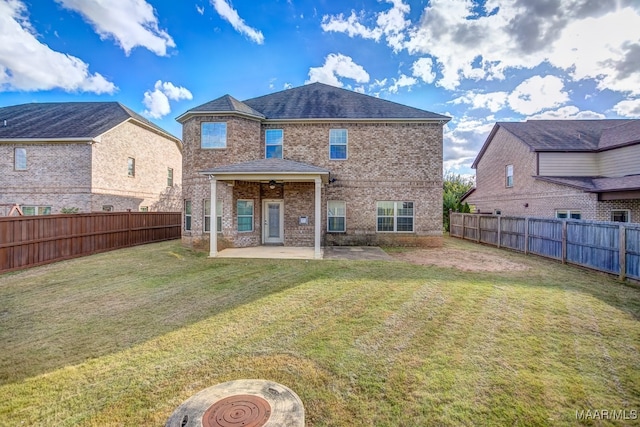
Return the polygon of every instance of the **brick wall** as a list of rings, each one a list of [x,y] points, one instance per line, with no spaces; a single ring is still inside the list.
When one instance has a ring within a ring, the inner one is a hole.
[[[183,124],[184,155],[183,160],[183,197],[192,201],[194,215],[192,230],[183,232],[183,241],[189,245],[204,246],[209,236],[202,231],[202,201],[209,198],[209,180],[198,171],[226,164],[257,160],[265,157],[265,129],[283,129],[283,158],[322,167],[331,171],[331,177],[335,182],[324,186],[322,194],[322,233],[326,230],[326,200],[343,200],[347,202],[347,232],[339,235],[326,235],[323,244],[399,244],[412,245],[439,244],[442,233],[442,125],[421,123],[306,123],[262,124],[255,120],[231,116],[193,117]],[[295,246],[312,246],[314,237],[314,200],[315,188],[313,183],[284,183],[282,197],[285,202],[285,244]],[[406,234],[385,234],[376,232],[376,202],[385,200],[400,201],[413,201],[415,205],[415,232]],[[227,149],[200,149],[200,123],[209,121],[227,121]],[[348,129],[348,158],[344,160],[329,160],[329,129]],[[218,198],[223,200],[224,218],[229,223],[229,215],[235,216],[235,202],[244,183],[236,183],[230,192],[226,184],[218,183]],[[240,237],[226,222],[221,245],[235,245],[260,244],[261,236],[258,230],[252,238]],[[262,200],[281,197],[265,192],[263,185],[254,202],[256,218],[261,218]],[[299,225],[299,216],[308,216],[309,225]]]

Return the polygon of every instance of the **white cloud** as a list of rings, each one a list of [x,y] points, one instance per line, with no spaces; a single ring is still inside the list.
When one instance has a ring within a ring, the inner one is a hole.
[[[463,95],[448,102],[454,104],[467,104],[476,109],[484,108],[494,113],[499,111],[506,106],[507,103],[508,93],[503,91],[487,93],[480,93],[476,91],[468,91]]]
[[[183,99],[192,100],[192,95],[190,91],[183,87],[177,87],[170,82],[163,82],[159,79],[155,84],[153,91],[146,91],[144,94],[143,104],[148,108],[142,113],[145,115],[152,118],[159,119],[165,116],[171,112],[170,104],[169,100],[179,101]]]
[[[582,112],[577,106],[566,106],[558,109],[545,111],[538,114],[527,117],[527,120],[566,120],[571,119],[575,120],[594,119],[604,119],[607,117],[603,114],[588,110]]]
[[[113,37],[119,46],[129,55],[132,49],[139,45],[161,56],[167,56],[167,48],[176,47],[171,35],[158,27],[158,20],[152,6],[144,0],[111,0],[107,2],[99,0],[55,0],[64,7],[80,13],[86,21],[92,25],[99,36],[103,39]]]
[[[200,15],[204,15],[205,8],[201,6],[196,5],[196,7],[195,5],[197,11]]]
[[[418,81],[416,78],[407,76],[403,74],[401,74],[400,78],[396,79],[394,77],[394,84],[389,87],[389,92],[394,93],[398,92],[399,88],[404,87],[410,87],[418,83]]]
[[[410,25],[410,21],[405,18],[410,11],[410,6],[406,4],[401,0],[387,0],[388,3],[392,3],[393,7],[387,11],[381,12],[376,15],[376,26],[369,28],[360,21],[365,20],[364,13],[359,16],[353,10],[346,20],[343,14],[332,16],[327,15],[323,16],[322,25],[322,29],[327,32],[335,32],[344,33],[351,37],[359,36],[366,39],[372,39],[378,42],[383,34],[388,44],[396,52],[404,48],[405,38],[405,30]]]
[[[624,117],[635,118],[640,118],[640,98],[636,99],[630,100],[624,100],[617,103],[612,109],[619,115]]]
[[[418,77],[428,84],[432,84],[437,76],[433,70],[433,60],[427,57],[425,58],[420,58],[414,62],[412,68],[413,76]]]
[[[90,74],[88,70],[88,65],[78,58],[52,50],[46,45],[39,42],[29,21],[26,7],[22,1],[17,0],[0,1],[0,91],[13,90],[29,91],[48,90],[58,88],[69,92],[78,91],[101,93],[112,93],[116,91],[116,86],[98,73]]]
[[[236,31],[249,37],[251,40],[260,45],[264,43],[264,36],[261,32],[247,25],[243,19],[239,16],[238,12],[234,9],[224,0],[211,0],[211,3],[219,15],[230,23]]]
[[[353,62],[352,58],[341,54],[335,54],[331,53],[325,59],[325,64],[321,67],[311,67],[309,71],[309,79],[304,83],[320,82],[340,87],[344,84],[338,79],[341,77],[354,80],[358,83],[367,83],[370,79],[369,75],[363,67]]]
[[[534,114],[546,109],[556,108],[567,102],[569,99],[568,93],[563,91],[564,87],[563,81],[559,78],[555,76],[548,76],[542,77],[538,76],[534,76],[520,83],[507,98],[509,105],[515,112],[526,115]]]

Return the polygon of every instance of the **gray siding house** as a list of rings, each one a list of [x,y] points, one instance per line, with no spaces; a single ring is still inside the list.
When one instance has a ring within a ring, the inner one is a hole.
[[[509,215],[567,218],[607,221],[640,222],[640,120],[531,120],[520,123],[498,122],[494,127],[479,153],[472,166],[476,171],[476,187],[466,195],[464,201],[475,206],[476,212]]]
[[[267,245],[306,246],[315,247],[316,257],[320,257],[321,245],[436,245],[441,243],[442,165],[443,126],[449,117],[319,83],[315,83],[243,101],[226,95],[189,110],[176,119],[183,125],[184,154],[183,159],[184,228],[182,241],[189,246],[208,248],[212,257],[222,248]]]
[[[181,210],[182,144],[179,139],[117,102],[70,102],[66,103],[31,103],[0,108],[0,215],[8,215],[17,204],[25,215],[34,215],[59,213],[64,209],[74,208],[81,212],[138,210],[161,211]]]

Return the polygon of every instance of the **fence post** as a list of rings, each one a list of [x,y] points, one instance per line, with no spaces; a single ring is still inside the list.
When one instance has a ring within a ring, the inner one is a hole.
[[[529,243],[529,219],[527,216],[525,219],[524,229],[525,227],[524,234],[524,253],[528,255]]]
[[[131,209],[127,209],[127,247],[130,247],[132,239],[131,238],[132,231],[131,222]]]
[[[481,225],[481,216],[478,216],[477,218],[476,237],[476,242],[480,243]]]
[[[501,216],[498,216],[497,221],[497,229],[498,227],[497,234],[497,248],[500,248],[501,246]]]
[[[566,265],[567,259],[567,238],[568,240],[567,233],[567,221],[562,220],[562,263]]]
[[[620,270],[619,279],[623,282],[626,278],[626,227],[620,224],[619,229],[619,258]]]

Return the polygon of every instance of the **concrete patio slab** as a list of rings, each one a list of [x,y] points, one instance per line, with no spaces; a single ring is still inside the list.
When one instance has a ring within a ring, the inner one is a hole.
[[[275,246],[257,246],[259,247],[235,248],[229,248],[219,251],[217,255],[218,258],[250,258],[273,259],[314,259],[314,247],[297,247]]]
[[[324,259],[336,259],[359,260],[375,260],[394,261],[395,259],[385,252],[380,247],[372,246],[332,246],[324,248]]]

